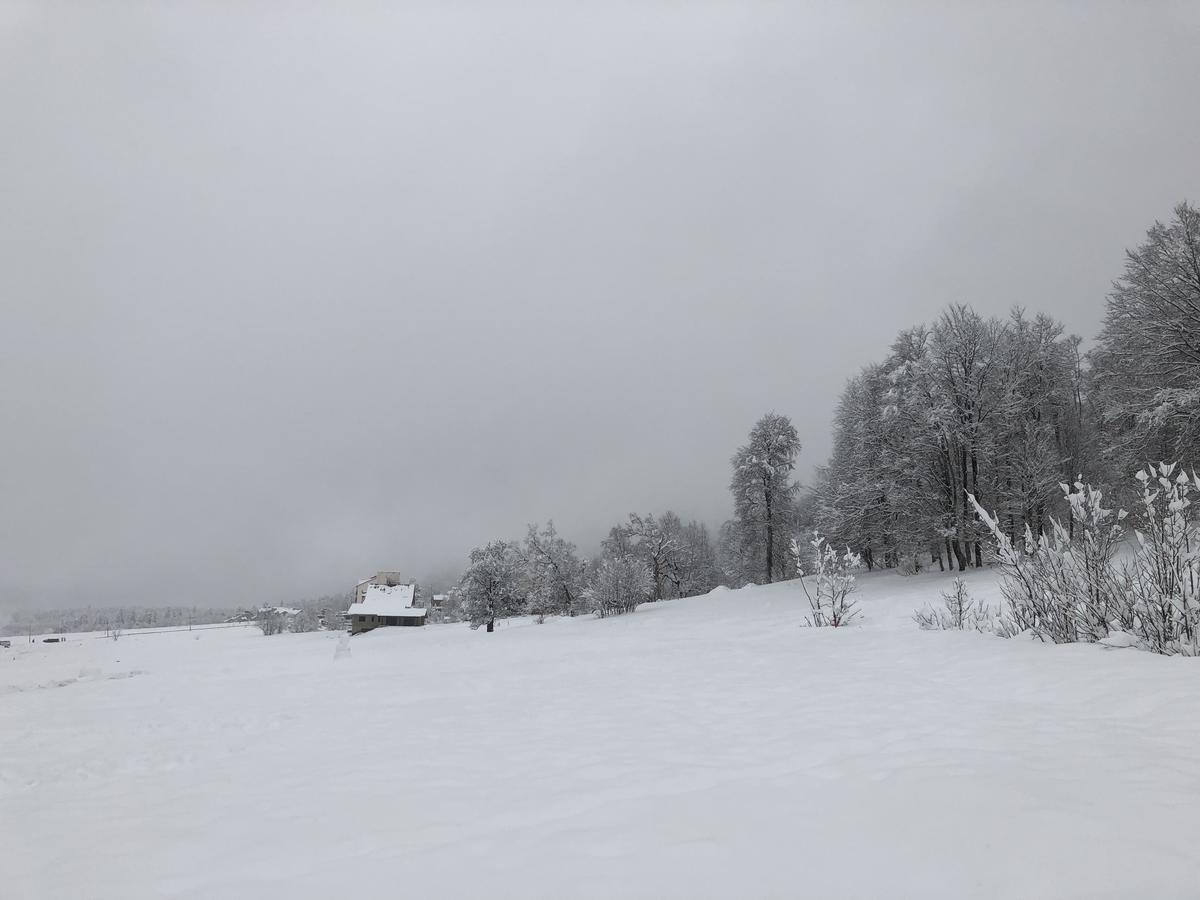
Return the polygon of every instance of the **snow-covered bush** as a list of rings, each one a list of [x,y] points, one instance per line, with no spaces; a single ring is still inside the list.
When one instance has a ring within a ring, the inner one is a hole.
[[[1015,632],[1031,631],[1041,639],[1057,643],[1099,640],[1107,635],[1111,622],[1122,620],[1121,577],[1111,562],[1124,533],[1120,523],[1126,513],[1104,507],[1102,492],[1077,480],[1073,486],[1060,485],[1073,517],[1070,529],[1051,517],[1049,531],[1035,537],[1027,525],[1021,546],[1014,545],[997,520],[983,509],[972,494],[968,496],[979,517],[996,541],[996,556],[1004,576],[1001,585]]]
[[[974,630],[982,632],[993,631],[991,613],[987,606],[974,600],[961,577],[956,577],[951,589],[942,593],[943,609],[938,610],[926,607],[914,613],[914,619],[922,630]]]
[[[1101,492],[1077,480],[1073,488],[1061,485],[1073,516],[1070,530],[1052,518],[1050,531],[1035,538],[1027,527],[1022,547],[1014,546],[997,521],[970,496],[979,517],[991,532],[997,545],[997,557],[1004,576],[1000,587],[1008,603],[1008,632],[1030,631],[1041,639],[1057,643],[1106,640],[1112,632],[1132,636],[1137,645],[1156,652],[1198,654],[1200,644],[1200,528],[1190,510],[1193,494],[1200,494],[1200,477],[1179,471],[1176,464],[1159,463],[1136,473],[1143,488],[1136,533],[1138,546],[1131,562],[1118,566],[1113,558],[1124,535],[1125,510],[1105,509]]]
[[[639,559],[629,556],[620,556],[604,559],[595,570],[592,583],[585,594],[592,612],[601,617],[634,611],[638,605],[649,598],[653,590],[653,578],[647,565]]]
[[[848,548],[840,555],[819,533],[814,531],[812,540],[808,544],[812,551],[807,551],[798,540],[792,539],[791,551],[802,588],[810,604],[811,614],[805,621],[812,627],[840,627],[848,624],[860,614],[850,596],[856,589],[853,571],[863,565],[861,557]],[[813,560],[806,567],[805,559]]]
[[[310,608],[304,608],[292,618],[290,625],[290,630],[294,633],[301,633],[314,632],[320,630],[321,626],[317,612]]]
[[[1161,463],[1138,472],[1137,477],[1143,488],[1139,513],[1139,527],[1136,533],[1138,548],[1131,565],[1126,567],[1126,579],[1131,595],[1132,631],[1154,652],[1200,655],[1200,530],[1194,513],[1189,512],[1195,495],[1200,493],[1200,478],[1194,471],[1190,477],[1176,466]]]
[[[270,636],[286,631],[286,623],[284,615],[273,610],[265,610],[260,612],[256,619],[255,623],[261,630],[264,636]]]

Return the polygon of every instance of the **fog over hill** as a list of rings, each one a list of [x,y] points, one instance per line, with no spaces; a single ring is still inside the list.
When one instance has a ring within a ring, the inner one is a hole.
[[[1001,317],[1015,303],[1052,315],[1091,340],[1124,253],[1180,200],[1200,198],[1196,4],[928,6],[883,3],[823,8],[774,4],[455,7],[353,3],[289,10],[254,4],[4,4],[0,11],[0,318],[0,621],[15,609],[94,605],[245,606],[340,592],[381,567],[450,578],[473,546],[549,519],[586,554],[629,512],[672,510],[715,527],[730,515],[729,458],[764,411],[790,415],[803,445],[797,474],[804,479],[830,455],[830,419],[845,379],[884,354],[899,329],[934,318],[952,301]]]

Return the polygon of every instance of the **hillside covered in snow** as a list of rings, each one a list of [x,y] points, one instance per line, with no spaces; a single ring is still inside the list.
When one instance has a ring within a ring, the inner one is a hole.
[[[340,634],[262,635],[253,628],[14,645],[0,661],[0,896],[97,898],[672,897],[1188,897],[1197,893],[1196,807],[1200,791],[1200,688],[1192,660],[1082,644],[1060,646],[972,633],[919,631],[911,614],[949,585],[950,576],[877,574],[860,578],[861,621],[849,629],[804,629],[807,604],[794,581],[654,604],[621,617],[503,621],[493,635],[456,625],[384,630],[352,639],[350,654],[335,658]],[[965,576],[976,598],[996,599],[995,575],[981,570]]]

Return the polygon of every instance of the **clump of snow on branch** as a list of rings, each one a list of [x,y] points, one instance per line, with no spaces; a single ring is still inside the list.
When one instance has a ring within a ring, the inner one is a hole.
[[[802,588],[810,604],[811,614],[805,621],[812,627],[841,627],[853,621],[860,614],[851,595],[856,589],[853,571],[863,566],[861,557],[847,548],[841,555],[818,533],[814,531],[812,540],[808,542],[809,551],[796,538],[791,541],[791,551]]]

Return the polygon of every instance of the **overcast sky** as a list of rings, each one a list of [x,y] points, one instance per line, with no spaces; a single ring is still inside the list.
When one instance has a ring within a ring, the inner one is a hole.
[[[0,3],[0,608],[124,603],[237,605],[342,591],[379,567],[426,574],[460,564],[472,546],[550,518],[586,551],[627,512],[671,509],[716,525],[729,514],[728,458],[764,411],[791,415],[803,441],[802,476],[828,455],[830,414],[846,377],[885,354],[893,334],[959,300],[1000,315],[1014,303],[1058,315],[1071,331],[1093,336],[1124,251],[1181,199],[1200,200],[1200,4],[904,4],[500,4]]]

